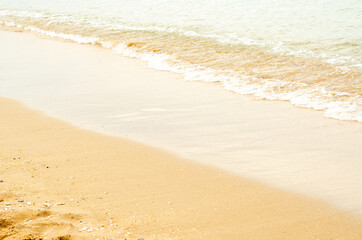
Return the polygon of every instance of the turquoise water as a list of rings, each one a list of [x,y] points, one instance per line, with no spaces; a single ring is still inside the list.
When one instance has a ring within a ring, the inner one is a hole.
[[[186,80],[195,81],[217,82],[225,89],[243,94],[250,94],[262,99],[279,100],[287,100],[295,105],[324,111],[325,116],[343,120],[362,121],[362,1],[357,0],[335,1],[258,0],[254,1],[245,0],[185,1],[142,0],[134,1],[99,0],[47,1],[43,0],[23,1],[0,0],[0,23],[6,30],[31,31],[52,37],[61,38],[85,44],[95,44],[112,49],[119,54],[140,58],[148,62],[153,68],[183,73]]]

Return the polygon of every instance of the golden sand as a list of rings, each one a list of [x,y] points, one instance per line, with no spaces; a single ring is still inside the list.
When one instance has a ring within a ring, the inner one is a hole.
[[[69,124],[43,115],[11,100],[0,98],[0,105],[0,192],[0,239],[183,239],[280,239],[362,239],[362,223],[359,219],[336,210],[318,201],[280,190],[222,172],[213,168],[197,165],[174,155],[133,141],[107,136],[77,128]]]

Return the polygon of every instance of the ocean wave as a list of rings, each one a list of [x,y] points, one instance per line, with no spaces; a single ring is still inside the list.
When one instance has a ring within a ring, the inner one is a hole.
[[[21,10],[4,10],[0,9],[0,16],[14,16],[23,18],[40,19],[46,19],[49,25],[56,23],[69,23],[82,26],[86,24],[92,27],[97,27],[112,30],[156,32],[162,34],[176,34],[188,37],[193,37],[212,40],[218,42],[219,44],[253,46],[266,48],[270,52],[292,56],[319,58],[330,64],[346,64],[352,66],[350,67],[360,66],[362,60],[360,57],[352,56],[343,56],[339,54],[328,52],[318,52],[305,49],[296,48],[292,48],[282,41],[266,40],[260,40],[242,36],[236,33],[206,33],[191,29],[186,29],[179,26],[160,26],[152,25],[144,26],[127,23],[120,23],[118,18],[116,23],[111,19],[98,20],[93,20],[90,16],[78,14],[76,15],[71,15],[60,13],[52,13]],[[348,43],[354,45],[358,43]],[[345,70],[349,70],[347,65]]]
[[[124,56],[137,58],[147,62],[151,68],[183,74],[186,81],[219,82],[221,86],[227,90],[242,94],[252,95],[260,99],[275,100],[285,100],[290,101],[293,105],[318,110],[324,111],[324,116],[341,120],[349,120],[362,122],[362,103],[360,97],[352,97],[347,93],[328,90],[322,87],[311,87],[305,84],[296,82],[290,83],[277,79],[266,78],[262,79],[246,74],[237,74],[230,70],[218,70],[211,68],[185,62],[180,60],[175,56],[169,54],[154,52],[143,52],[137,51],[125,42],[115,44],[111,42],[103,41],[99,36],[85,36],[81,34],[73,34],[47,30],[32,26],[26,26],[14,22],[1,20],[0,24],[20,30],[29,31],[55,38],[69,40],[81,44],[98,44],[106,48],[110,48],[116,53]],[[199,37],[207,37],[226,42],[239,41],[246,45],[255,45],[262,44],[250,39],[241,39],[233,35],[228,35],[229,39],[215,35],[208,35],[200,36],[197,32],[189,31],[182,34]],[[18,16],[36,18],[44,18],[48,19],[48,24],[56,23],[60,19],[65,22],[70,22],[64,15],[54,15],[50,18],[47,14],[33,13],[17,13]],[[179,30],[175,28],[133,27],[118,24],[107,26],[113,29],[126,28],[129,30],[150,31],[161,31],[178,32]],[[282,92],[273,91],[273,89],[282,88],[288,84],[300,85],[293,88],[297,90]],[[13,16],[14,12],[0,10],[0,16]],[[279,43],[278,48],[274,51],[286,51],[282,47],[283,43]],[[325,58],[335,63],[340,61],[340,59],[334,60],[326,56]],[[344,101],[334,96],[346,96]],[[84,18],[83,21],[90,21]]]
[[[183,74],[185,80],[190,81],[213,82],[218,82],[227,90],[237,93],[247,95],[252,95],[260,99],[271,100],[279,100],[288,101],[295,106],[325,111],[323,116],[340,120],[346,120],[362,122],[362,103],[360,99],[355,99],[356,102],[340,101],[337,100],[333,101],[331,96],[337,95],[348,96],[348,93],[333,92],[318,88],[312,89],[306,88],[305,84],[300,84],[301,90],[285,93],[276,93],[269,90],[275,87],[279,87],[284,84],[282,81],[264,80],[262,84],[255,84],[254,77],[245,75],[238,78],[231,76],[230,72],[222,72],[200,66],[187,64],[178,61],[173,57],[165,54],[147,53],[138,53],[130,48],[125,44],[120,44],[112,49],[118,54],[124,56],[137,58],[147,62],[151,68]],[[177,64],[170,64],[169,62],[177,62]]]

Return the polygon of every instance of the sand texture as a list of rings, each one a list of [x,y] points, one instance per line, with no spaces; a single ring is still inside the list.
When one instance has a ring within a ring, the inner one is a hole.
[[[190,239],[327,239],[362,239],[362,223],[359,219],[335,210],[320,202],[298,195],[283,191],[219,171],[213,168],[198,165],[166,152],[129,140],[106,136],[77,128],[69,124],[43,115],[11,100],[0,98],[0,239]]]

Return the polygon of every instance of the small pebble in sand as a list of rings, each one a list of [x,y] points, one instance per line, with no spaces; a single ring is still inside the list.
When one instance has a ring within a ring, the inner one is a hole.
[[[50,203],[46,202],[42,204],[44,205],[43,206],[47,208],[51,207],[50,206]]]
[[[27,202],[27,205],[32,205],[32,202]]]
[[[87,230],[87,227],[84,227],[79,230],[79,231],[83,231]]]
[[[24,222],[25,225],[32,222],[32,220],[29,220],[27,221]]]
[[[3,180],[0,180],[0,182],[3,182]]]
[[[20,200],[17,202],[23,203],[24,201],[25,200]]]

